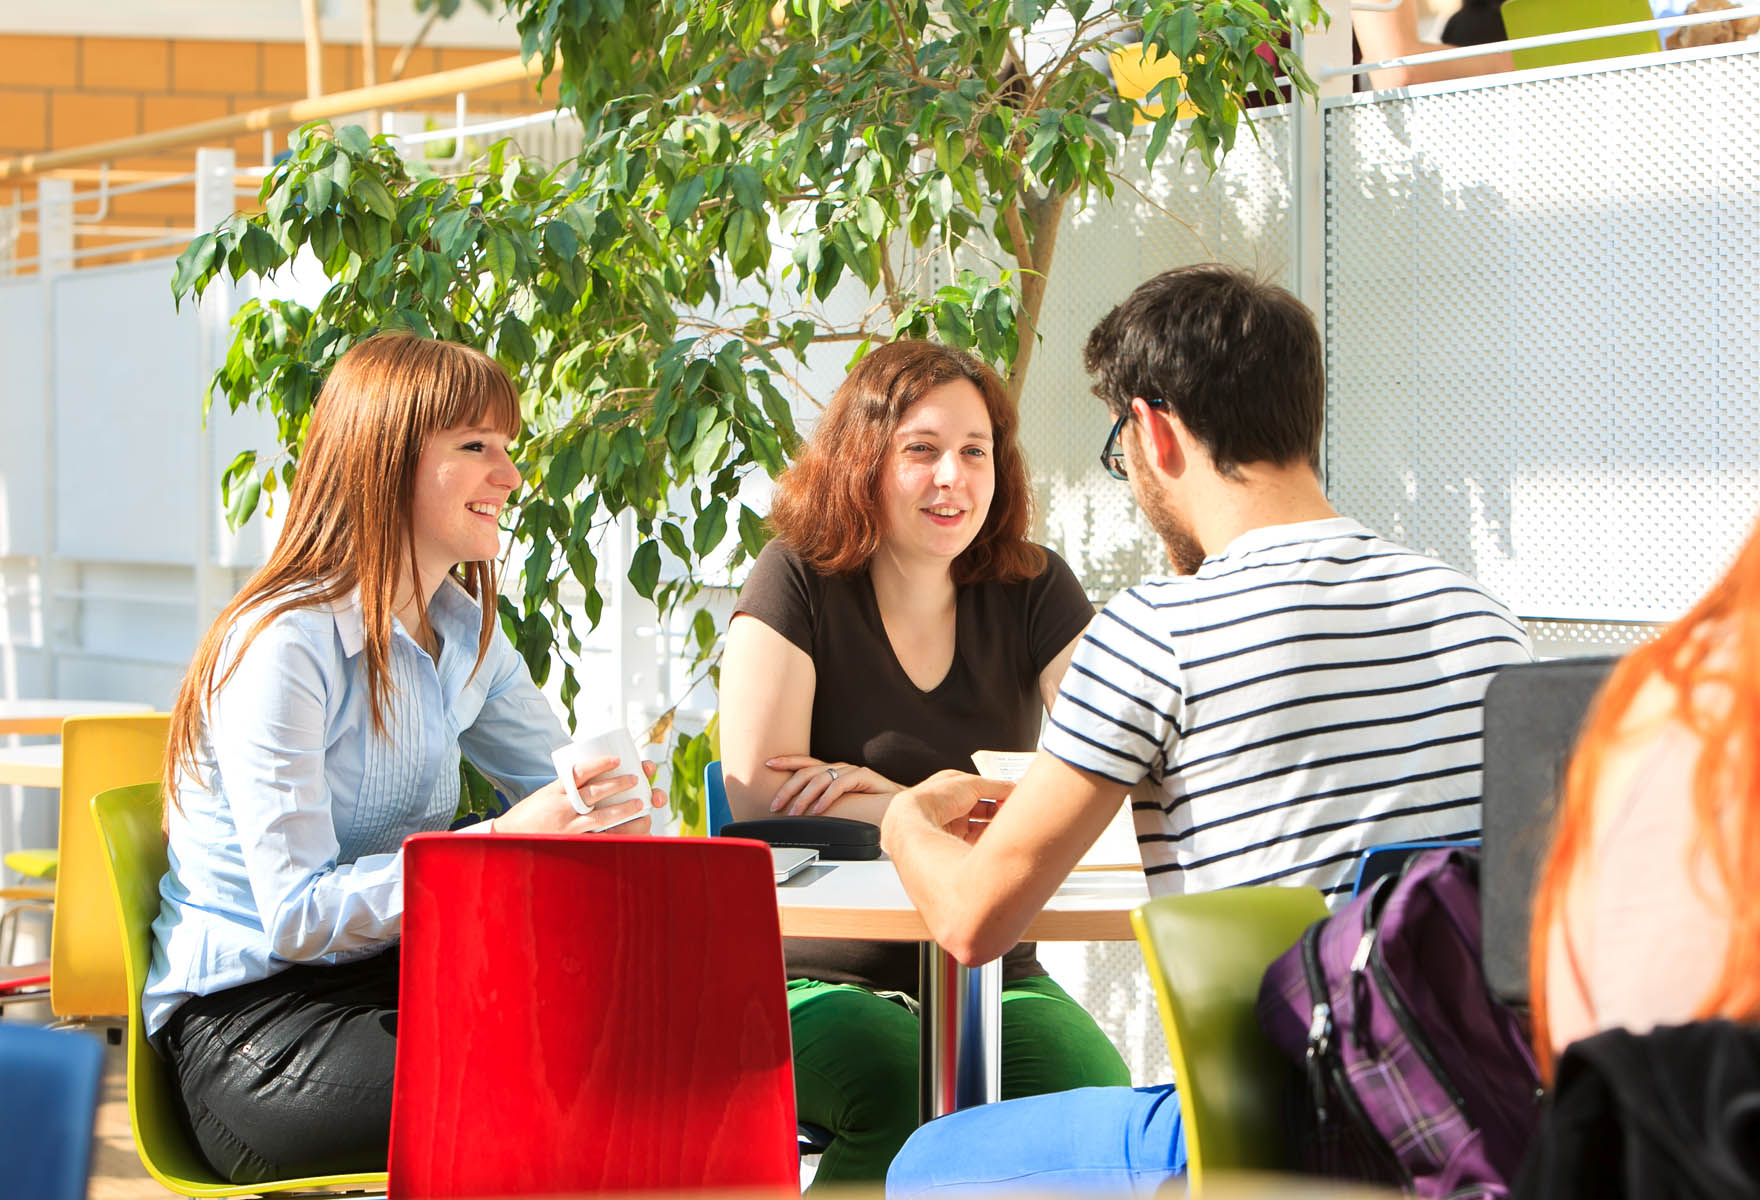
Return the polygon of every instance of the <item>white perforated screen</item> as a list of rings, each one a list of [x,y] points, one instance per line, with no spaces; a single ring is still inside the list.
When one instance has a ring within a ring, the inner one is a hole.
[[[1428,95],[1341,101],[1325,113],[1327,163],[1328,487],[1336,506],[1389,536],[1466,568],[1523,615],[1581,622],[1594,650],[1593,622],[1665,620],[1685,609],[1726,565],[1760,508],[1760,431],[1755,390],[1760,364],[1760,158],[1752,152],[1760,120],[1760,57],[1750,53],[1525,80]]]

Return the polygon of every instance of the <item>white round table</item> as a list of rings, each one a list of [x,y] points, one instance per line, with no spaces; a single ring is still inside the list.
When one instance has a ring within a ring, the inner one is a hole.
[[[21,700],[0,700],[0,735],[59,735],[63,720],[75,716],[132,714],[152,711],[152,705],[132,702],[67,699],[25,699]]]
[[[931,939],[924,921],[909,899],[890,859],[818,863],[776,888],[783,936],[918,942],[920,949],[920,997],[923,1007],[920,1046],[920,1118],[925,1121],[974,1104],[1000,1099],[1001,959],[973,968],[964,967]],[[1129,913],[1149,899],[1141,868],[1073,872],[1029,925],[1023,941],[1109,941],[1133,939]]]

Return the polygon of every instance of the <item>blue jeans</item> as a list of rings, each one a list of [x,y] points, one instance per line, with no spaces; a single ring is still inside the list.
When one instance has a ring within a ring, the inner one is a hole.
[[[887,1176],[887,1196],[897,1200],[935,1193],[938,1198],[995,1194],[1095,1194],[1148,1196],[1166,1179],[1185,1173],[1186,1159],[1179,1097],[1171,1084],[1148,1088],[1092,1087],[977,1106],[927,1123],[911,1136],[893,1162]]]

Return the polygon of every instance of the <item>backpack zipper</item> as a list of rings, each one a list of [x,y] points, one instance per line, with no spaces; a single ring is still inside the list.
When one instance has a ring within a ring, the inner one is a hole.
[[[1318,946],[1321,923],[1317,923],[1305,932],[1300,943],[1303,969],[1313,1006],[1306,1052],[1307,1075],[1318,1121],[1322,1126],[1327,1123],[1326,1097],[1328,1077],[1349,1119],[1367,1144],[1382,1155],[1396,1180],[1409,1190],[1412,1185],[1412,1176],[1386,1139],[1372,1121],[1351,1088],[1341,1059],[1334,1053],[1332,1009],[1325,997],[1329,996],[1319,958]]]
[[[1327,998],[1329,994],[1319,962],[1317,946],[1319,925],[1315,924],[1304,932],[1301,941],[1301,961],[1312,1007],[1305,1053],[1306,1071],[1311,1097],[1319,1123],[1325,1124],[1327,1120],[1326,1091],[1323,1063],[1330,1050],[1332,1027],[1331,1008]]]

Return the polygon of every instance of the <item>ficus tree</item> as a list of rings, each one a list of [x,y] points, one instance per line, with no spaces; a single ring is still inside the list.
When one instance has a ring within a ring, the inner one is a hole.
[[[704,561],[753,556],[767,537],[762,517],[739,500],[744,476],[780,471],[795,443],[795,380],[812,347],[844,342],[850,358],[893,336],[934,336],[994,362],[1021,395],[1064,208],[1110,196],[1123,156],[1194,153],[1212,167],[1239,134],[1246,97],[1273,92],[1280,74],[1310,94],[1313,85],[1287,46],[1290,28],[1325,20],[1316,0],[1011,0],[508,0],[527,57],[538,62],[584,130],[579,157],[557,164],[535,162],[502,141],[464,171],[438,174],[356,127],[304,127],[261,188],[261,209],[199,235],[177,260],[174,297],[198,296],[216,277],[267,276],[304,251],[320,264],[329,285],[313,308],[284,298],[244,302],[208,397],[273,413],[278,444],[238,456],[220,482],[235,523],[291,482],[319,383],[339,354],[369,332],[402,327],[483,347],[511,371],[522,389],[526,430],[516,452],[527,481],[507,511],[514,550],[501,618],[538,681],[558,670],[565,705],[578,694],[581,633],[562,600],[569,580],[585,591],[585,619],[599,620],[597,527],[627,514],[639,539],[629,561],[609,564],[666,611],[689,605],[702,586]],[[672,753],[674,801],[694,821],[707,735],[679,736]],[[1120,100],[1106,69],[1108,52],[1171,68],[1139,108]],[[689,623],[697,669],[713,672],[719,630],[703,609]],[[872,296],[857,316],[832,320],[823,304],[840,285]]]

